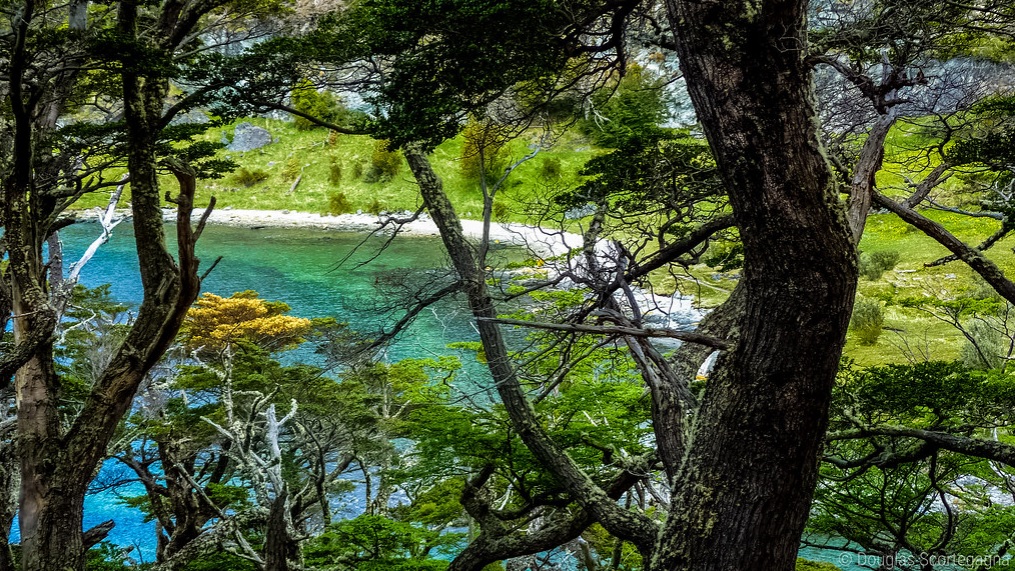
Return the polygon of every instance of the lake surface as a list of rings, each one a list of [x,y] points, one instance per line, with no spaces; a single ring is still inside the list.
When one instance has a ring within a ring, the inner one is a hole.
[[[302,317],[334,317],[360,331],[371,331],[390,322],[392,314],[384,309],[405,294],[399,287],[425,283],[449,265],[439,238],[400,237],[378,254],[386,239],[382,237],[367,238],[361,234],[319,230],[209,226],[197,246],[203,272],[220,255],[222,259],[203,283],[202,290],[224,296],[252,288],[264,299],[283,301],[292,306],[291,314]],[[389,360],[457,353],[466,365],[458,381],[478,387],[491,387],[485,367],[475,365],[473,354],[447,349],[447,343],[478,338],[461,302],[448,300],[423,313],[408,331],[389,348],[385,357]],[[109,283],[116,300],[137,304],[142,296],[131,225],[124,223],[117,227],[110,242],[102,246],[82,272],[81,282],[89,288]],[[140,512],[124,507],[114,491],[103,491],[89,495],[85,504],[85,529],[112,518],[117,524],[107,539],[119,545],[136,548],[128,555],[141,563],[154,561],[154,522],[145,522]],[[66,265],[76,261],[101,230],[96,223],[81,223],[61,231]],[[843,562],[834,551],[804,549],[800,556],[836,563],[845,570],[860,568]],[[127,469],[112,460],[101,469],[100,481],[129,475]],[[513,257],[507,251],[492,255],[492,264],[497,266]],[[144,492],[139,486],[118,491],[125,495],[139,495]],[[359,246],[358,252],[339,266],[339,262]],[[12,540],[19,538],[15,523]],[[303,354],[298,358],[313,359],[313,355]],[[369,264],[356,267],[376,255]]]
[[[440,239],[425,237],[399,237],[380,253],[385,237],[366,238],[363,234],[282,228],[254,229],[224,226],[208,226],[197,247],[202,273],[217,257],[223,258],[202,284],[202,290],[224,296],[252,288],[264,299],[282,301],[292,306],[291,314],[302,317],[333,317],[367,333],[392,321],[388,306],[405,298],[405,288],[434,279],[447,264]],[[447,349],[448,342],[476,339],[471,323],[461,305],[450,299],[422,313],[407,333],[391,345],[384,356],[389,361],[458,353],[466,365],[459,382],[487,386],[485,368],[475,364],[474,354]],[[138,304],[142,295],[132,227],[126,223],[117,226],[109,243],[103,245],[82,272],[81,283],[89,288],[110,283],[112,295],[119,301]],[[85,507],[85,528],[113,518],[117,523],[108,540],[123,546],[136,546],[131,557],[154,560],[154,523],[145,522],[138,511],[124,508],[115,492],[105,491],[88,496]],[[101,230],[96,223],[81,223],[61,231],[66,266],[77,260]],[[104,466],[99,479],[109,479],[127,471],[112,460]],[[128,495],[141,495],[141,486],[119,492]],[[339,262],[359,246],[358,252],[340,266]],[[298,357],[312,361],[314,356],[305,352]],[[369,264],[357,268],[357,264],[376,256]],[[15,524],[12,539],[19,538]],[[175,228],[169,227],[170,237],[175,236]]]

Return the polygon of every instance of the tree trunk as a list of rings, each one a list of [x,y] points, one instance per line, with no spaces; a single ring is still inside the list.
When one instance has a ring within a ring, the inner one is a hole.
[[[84,490],[69,490],[53,485],[51,476],[43,494],[36,488],[30,502],[22,502],[22,510],[29,508],[34,510],[31,517],[22,513],[19,519],[21,526],[21,571],[75,570],[84,568],[85,548],[81,526],[83,511]]]
[[[14,561],[9,542],[10,534],[17,510],[18,491],[20,484],[20,473],[15,441],[14,437],[9,437],[8,441],[0,445],[0,571],[14,571]],[[5,401],[4,406],[8,405]]]
[[[419,186],[424,203],[439,231],[461,283],[477,325],[491,375],[515,431],[538,460],[560,480],[561,484],[582,508],[587,509],[602,526],[612,534],[631,542],[646,556],[650,553],[657,528],[654,521],[642,514],[621,508],[608,492],[594,482],[548,435],[526,396],[514,369],[504,338],[496,322],[497,313],[486,285],[485,261],[475,257],[473,247],[466,241],[459,218],[443,189],[442,182],[433,170],[426,156],[419,149],[405,150],[405,157]]]
[[[85,550],[105,534],[90,534],[87,540],[81,527],[83,502],[87,487],[107,451],[107,447],[119,423],[129,409],[140,382],[171,345],[200,286],[194,247],[199,230],[190,228],[194,182],[192,173],[174,171],[181,184],[178,214],[177,237],[180,261],[179,267],[166,247],[155,161],[155,140],[166,88],[165,80],[145,80],[124,72],[125,112],[130,150],[128,154],[136,248],[144,296],[136,318],[124,340],[87,395],[81,409],[65,433],[61,433],[57,407],[59,400],[59,381],[53,369],[52,341],[44,342],[17,374],[18,420],[22,476],[19,523],[22,535],[22,570],[27,571],[82,570]],[[30,316],[15,320],[15,336],[25,336],[39,326],[24,330],[32,321],[45,318],[52,310],[44,296],[39,300],[44,281],[33,260],[41,260],[41,241],[37,253],[26,263],[12,253],[12,266],[25,267],[14,272],[15,313]],[[20,216],[28,217],[32,209],[14,209]],[[128,26],[134,24],[127,14]],[[132,4],[126,10],[137,10]]]
[[[651,571],[755,569],[792,570],[815,483],[831,390],[844,342],[856,284],[855,246],[819,140],[806,53],[806,1],[700,2],[669,0],[668,6],[688,89],[726,185],[745,250],[743,277],[744,308],[736,323],[735,348],[721,356],[709,382],[694,424],[694,436],[678,477],[672,506],[650,566]]]
[[[275,497],[270,506],[265,538],[265,543],[263,555],[265,571],[289,571],[300,567],[300,553],[299,544],[292,534],[288,492],[284,489]]]

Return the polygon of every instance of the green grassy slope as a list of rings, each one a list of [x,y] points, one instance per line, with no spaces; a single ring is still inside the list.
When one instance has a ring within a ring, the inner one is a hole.
[[[397,172],[387,181],[367,182],[375,146],[374,141],[364,136],[339,135],[333,138],[325,128],[301,132],[292,122],[256,118],[245,120],[271,131],[276,141],[260,149],[247,152],[221,151],[222,156],[231,158],[241,166],[239,170],[220,179],[199,181],[196,203],[203,206],[213,194],[220,208],[279,210],[285,209],[309,212],[326,213],[334,211],[334,196],[344,194],[349,212],[377,210],[388,211],[414,210],[419,203],[418,193],[404,160],[399,155]],[[550,149],[541,151],[537,156],[518,167],[498,197],[500,218],[525,222],[532,197],[543,195],[552,186],[573,184],[575,173],[590,155],[589,144],[572,135],[559,141]],[[482,199],[478,181],[463,177],[461,164],[463,141],[460,137],[449,141],[437,148],[432,158],[434,167],[444,180],[446,189],[462,215],[467,218],[478,218],[482,211]],[[539,134],[533,133],[529,137],[513,141],[509,147],[509,156],[516,160],[530,153],[529,146]],[[80,200],[78,208],[105,206],[109,193],[97,193]],[[209,130],[204,136],[207,140],[220,141],[224,132],[231,137],[233,126]],[[249,173],[263,173],[265,180],[248,186],[243,183],[243,168]],[[162,180],[165,189],[174,189],[175,183],[168,174]],[[547,162],[559,163],[559,169],[544,169]],[[300,183],[293,189],[294,181],[301,175]]]
[[[263,173],[265,180],[246,186],[239,171],[216,180],[199,181],[197,205],[206,204],[211,195],[217,196],[218,208],[289,210],[323,213],[333,212],[338,205],[344,212],[414,210],[419,204],[418,193],[402,157],[398,157],[399,169],[389,181],[367,182],[376,145],[370,138],[344,135],[332,136],[324,128],[300,132],[293,123],[259,118],[247,120],[272,132],[277,142],[247,153],[222,151],[249,173]],[[927,269],[923,265],[947,254],[942,246],[889,214],[871,215],[860,249],[867,252],[894,250],[902,254],[898,266],[875,281],[860,280],[859,294],[881,300],[885,306],[885,330],[875,345],[861,345],[851,331],[845,353],[862,365],[905,361],[909,356],[956,359],[965,340],[954,327],[904,301],[923,298],[953,299],[978,287],[969,268],[959,262]],[[534,204],[554,187],[574,186],[579,168],[594,152],[582,137],[570,134],[516,169],[498,199],[496,218],[529,223],[536,221]],[[443,180],[451,198],[464,218],[478,218],[483,208],[478,182],[463,176],[461,163],[463,140],[461,136],[438,147],[431,160]],[[652,282],[662,293],[677,290],[694,297],[707,308],[722,302],[735,285],[736,273],[721,274],[701,264],[680,275],[658,273]],[[977,243],[997,229],[999,222],[985,218],[972,218],[930,210],[925,213],[971,243]],[[1006,272],[1015,271],[1015,238],[1009,238],[996,245],[989,254]],[[508,155],[514,159],[526,156],[538,133],[511,142]],[[902,127],[892,135],[894,154],[906,153],[905,143],[912,143]],[[101,193],[84,198],[80,207],[104,206],[109,194]],[[878,179],[883,186],[902,186],[901,176],[883,173]],[[210,130],[204,137],[218,142],[224,130],[231,135],[232,126]],[[163,182],[167,190],[176,186],[168,174]],[[299,184],[293,189],[294,180],[302,174]]]

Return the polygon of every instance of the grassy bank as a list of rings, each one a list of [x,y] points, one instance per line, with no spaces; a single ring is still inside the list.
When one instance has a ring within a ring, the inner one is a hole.
[[[256,118],[245,120],[270,132],[276,141],[260,149],[244,152],[223,150],[220,155],[234,160],[240,168],[220,179],[199,181],[196,204],[206,204],[213,194],[220,208],[283,210],[339,214],[358,212],[414,210],[419,205],[418,191],[401,154],[387,154],[371,139],[364,136],[332,135],[325,129],[299,130],[293,122]],[[550,188],[574,184],[575,174],[591,153],[589,145],[576,135],[562,139],[516,169],[498,197],[495,212],[500,219],[521,222],[529,220],[534,197],[544,195]],[[432,157],[434,168],[442,177],[450,197],[465,218],[478,218],[483,210],[479,181],[464,174],[462,164],[463,138],[459,136],[439,146]],[[511,142],[505,155],[508,162],[526,156],[540,134],[534,133]],[[209,130],[202,138],[218,141],[232,137],[233,125]],[[81,209],[105,205],[109,193],[100,193],[81,199]],[[175,188],[175,182],[167,174],[162,181],[166,189]],[[377,165],[384,167],[385,172],[378,172]]]
[[[212,194],[218,199],[218,208],[281,210],[338,214],[343,213],[414,210],[419,204],[418,192],[402,156],[388,153],[368,137],[330,134],[326,129],[299,130],[294,123],[260,118],[246,120],[273,133],[274,143],[249,152],[221,151],[240,165],[236,171],[218,179],[199,182],[197,205],[206,204]],[[859,295],[880,301],[884,312],[884,331],[874,344],[862,344],[856,332],[850,332],[846,353],[862,365],[905,361],[910,358],[956,359],[965,341],[960,332],[920,305],[919,300],[945,300],[961,298],[979,287],[970,270],[960,262],[929,268],[924,265],[949,253],[942,246],[889,214],[871,215],[861,247],[864,252],[899,252],[899,263],[876,280],[861,279]],[[530,223],[538,221],[539,203],[555,188],[572,187],[578,182],[577,172],[594,151],[583,137],[571,133],[520,166],[513,173],[498,197],[494,212],[497,220]],[[463,136],[441,144],[431,158],[435,169],[442,177],[449,195],[464,218],[479,218],[483,209],[479,181],[463,172]],[[678,291],[695,297],[704,308],[720,304],[736,284],[736,272],[722,274],[701,264],[680,274],[656,273],[652,283],[662,292]],[[971,218],[931,210],[926,215],[944,224],[961,238],[975,244],[996,230],[999,222],[985,218]],[[1015,271],[1015,238],[1008,238],[992,248],[989,256],[1007,272]],[[504,165],[529,154],[541,133],[534,132],[511,142],[505,153]],[[893,133],[893,155],[907,154],[904,142],[915,143],[901,130]],[[209,130],[203,137],[214,142],[232,137],[233,125]],[[83,198],[81,207],[104,206],[109,194],[101,193]],[[882,174],[878,181],[886,187],[902,184],[896,175]],[[176,184],[168,175],[163,182],[171,190]]]

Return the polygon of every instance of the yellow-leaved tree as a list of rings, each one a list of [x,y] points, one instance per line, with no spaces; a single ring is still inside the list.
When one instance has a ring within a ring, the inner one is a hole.
[[[304,336],[311,330],[312,322],[308,319],[287,315],[291,308],[283,302],[269,301],[259,298],[257,291],[247,290],[225,297],[205,292],[188,312],[182,331],[183,344],[190,350],[217,352],[228,350],[238,342],[243,341],[252,343],[270,352],[292,348],[305,341]]]

